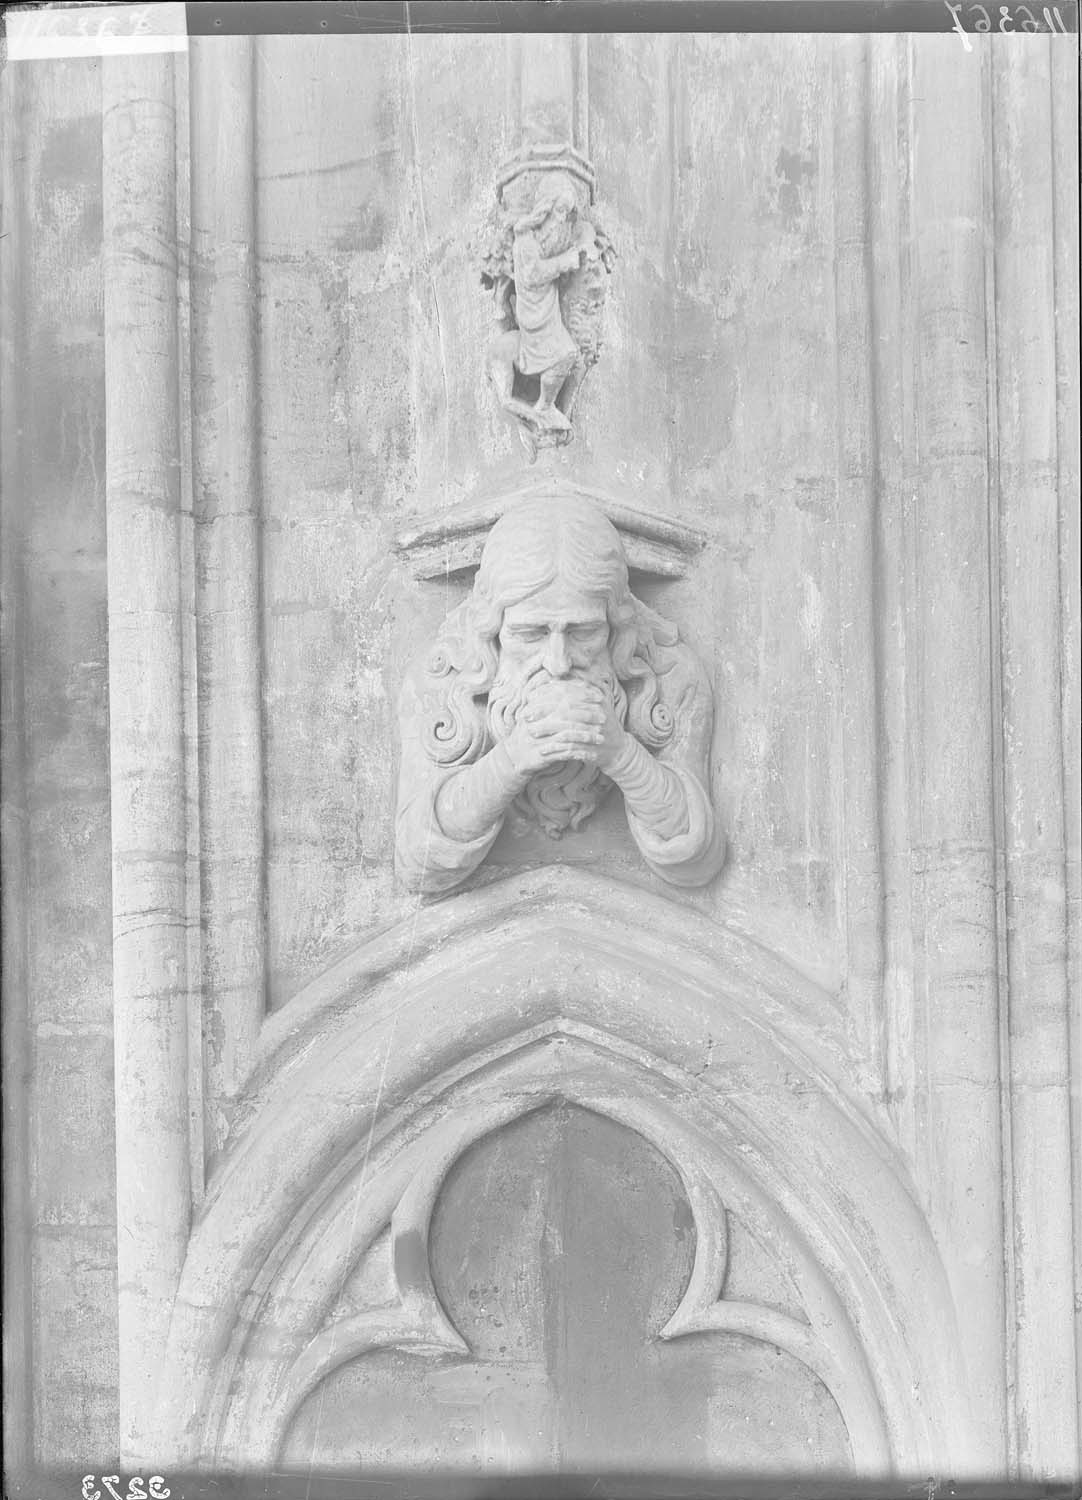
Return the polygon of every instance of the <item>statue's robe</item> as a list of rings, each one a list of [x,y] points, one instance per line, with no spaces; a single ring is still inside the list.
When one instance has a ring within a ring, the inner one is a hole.
[[[529,232],[516,235],[514,249],[515,316],[520,332],[517,366],[524,375],[542,374],[563,360],[577,357],[579,350],[563,323],[559,300],[559,275],[567,269],[564,256],[545,257],[540,250],[536,237]]]

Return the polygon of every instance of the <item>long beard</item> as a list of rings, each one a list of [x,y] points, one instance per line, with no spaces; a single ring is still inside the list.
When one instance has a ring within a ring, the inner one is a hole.
[[[592,814],[611,789],[612,783],[596,765],[575,760],[559,761],[534,775],[511,805],[523,818],[539,826],[551,839],[559,838],[568,829],[577,830]],[[549,678],[543,670],[519,676],[499,672],[490,689],[487,712],[488,733],[491,743],[499,743],[508,737],[527,698],[527,689]],[[628,701],[626,692],[608,662],[574,675],[599,687],[611,695],[615,713],[621,725],[626,721]]]

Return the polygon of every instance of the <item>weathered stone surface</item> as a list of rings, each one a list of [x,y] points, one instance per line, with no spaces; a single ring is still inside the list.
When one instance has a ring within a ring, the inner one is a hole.
[[[160,1351],[184,1255],[191,1214],[190,999],[188,924],[188,817],[184,709],[184,627],[181,502],[175,68],[172,53],[136,54],[105,59],[102,78],[103,222],[106,430],[105,472],[108,572],[110,820],[116,1111],[117,1255],[120,1364],[120,1448],[129,1463],[153,1463],[155,1403],[161,1374]]]
[[[437,1297],[427,1242],[443,1179],[468,1144],[556,1097],[644,1133],[679,1171],[697,1224],[695,1267],[663,1339],[739,1334],[782,1348],[818,1376],[841,1412],[858,1472],[979,1465],[960,1367],[961,1348],[939,1252],[913,1196],[907,1168],[876,1128],[881,1118],[847,1078],[848,1058],[828,1042],[838,1012],[831,998],[736,930],[610,879],[555,865],[441,902],[344,959],[266,1025],[264,1055],[234,1123],[234,1136],[191,1241],[166,1359],[175,1376],[158,1417],[164,1445],[174,1462],[226,1468],[273,1461],[295,1412],[321,1381],[348,1362],[389,1346],[460,1356],[469,1350]],[[724,1295],[728,1209],[771,1251],[796,1289],[798,1313]],[[389,1223],[396,1288],[393,1302],[352,1312],[336,1294]],[[941,1330],[934,1345],[922,1338],[927,1325]]]
[[[117,1451],[116,1262],[106,589],[101,181],[101,61],[71,60],[4,65],[0,78],[3,122],[3,362],[0,403],[3,409],[4,879],[5,1223],[11,1232],[4,1323],[23,1330],[24,1346],[12,1340],[14,1389],[5,1405],[5,1450],[15,1460],[47,1456],[60,1465],[115,1458]],[[14,1198],[7,1184],[9,1167],[20,1189]]]
[[[561,446],[572,440],[574,405],[583,380],[599,357],[602,348],[606,283],[617,254],[592,208],[597,178],[587,158],[569,143],[528,141],[497,173],[497,206],[489,222],[481,265],[481,283],[492,290],[496,322],[500,331],[486,349],[486,367],[502,408],[516,419],[529,461],[535,461],[539,447]]]
[[[206,39],[187,61],[121,59],[98,63],[5,64],[2,276],[5,1078],[9,1301],[21,1302],[8,1362],[25,1376],[8,1427],[23,1465],[149,1458],[214,1471],[276,1462],[496,1469],[668,1466],[1064,1479],[1078,1475],[1078,729],[1076,64],[1067,38],[614,34]],[[395,878],[396,783],[411,780],[396,707],[411,668],[465,601],[488,529],[514,503],[593,494],[625,540],[634,598],[677,632],[715,717],[696,774],[729,848],[716,878],[676,887],[646,860],[614,795],[561,840],[510,823],[427,904]],[[484,369],[493,327],[475,244],[501,161],[543,141],[566,142],[594,165],[597,219],[618,249],[598,327],[603,360],[575,397],[575,441],[526,458]]]
[[[448,1315],[470,1345],[470,1359],[437,1363],[415,1356],[370,1356],[326,1380],[298,1413],[282,1453],[286,1464],[325,1461],[487,1473],[603,1469],[614,1464],[637,1473],[695,1471],[718,1466],[737,1471],[847,1470],[849,1450],[837,1409],[816,1377],[781,1349],[731,1335],[665,1343],[656,1337],[676,1308],[692,1272],[695,1221],[677,1173],[652,1146],[602,1117],[568,1106],[548,1106],[469,1148],[448,1176],[430,1233],[435,1286]]]

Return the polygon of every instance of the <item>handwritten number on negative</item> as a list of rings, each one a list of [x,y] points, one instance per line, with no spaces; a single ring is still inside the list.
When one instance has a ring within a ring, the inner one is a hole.
[[[131,1476],[128,1481],[126,1494],[122,1492],[120,1475],[101,1475],[99,1481],[108,1493],[109,1500],[169,1500],[172,1491],[167,1487],[163,1476],[153,1475],[146,1481],[139,1475]],[[101,1491],[95,1488],[96,1478],[95,1474],[86,1474],[81,1480],[81,1500],[102,1500]]]
[[[952,28],[961,39],[965,50],[972,52],[969,33],[986,34],[996,31],[1008,35],[1019,31],[1029,34],[1045,31],[1055,33],[1067,34],[1067,28],[1057,7],[1042,9],[1043,26],[1029,6],[1001,4],[998,8],[998,24],[984,4],[961,4],[943,0],[952,18]]]

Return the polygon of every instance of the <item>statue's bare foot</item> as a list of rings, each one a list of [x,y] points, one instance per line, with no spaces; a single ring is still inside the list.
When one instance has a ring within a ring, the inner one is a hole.
[[[571,433],[571,423],[562,411],[554,405],[531,405],[516,398],[512,398],[502,402],[504,409],[537,434],[554,433]]]

